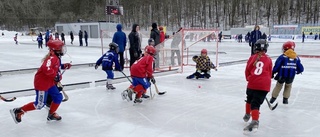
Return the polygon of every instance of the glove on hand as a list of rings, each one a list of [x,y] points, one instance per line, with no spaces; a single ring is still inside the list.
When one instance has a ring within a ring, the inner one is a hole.
[[[69,63],[65,63],[64,65],[64,69],[70,69],[72,65]]]
[[[98,69],[99,65],[96,64],[95,67],[95,69]]]
[[[57,74],[55,78],[54,79],[55,82],[59,82],[61,79],[61,75]]]
[[[63,87],[57,86],[58,90],[61,91],[63,90]]]

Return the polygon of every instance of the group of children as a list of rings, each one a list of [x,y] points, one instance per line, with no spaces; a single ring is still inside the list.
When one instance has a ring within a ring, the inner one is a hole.
[[[272,98],[270,99],[270,103],[274,103],[281,89],[285,85],[283,96],[283,104],[288,104],[288,100],[295,75],[302,73],[304,69],[298,56],[294,51],[295,47],[295,43],[290,41],[284,43],[282,47],[283,53],[277,59],[273,68],[272,65],[272,60],[266,53],[268,49],[269,45],[265,39],[259,39],[254,45],[254,49],[255,53],[248,59],[245,71],[245,75],[247,82],[245,112],[243,119],[247,123],[251,117],[252,119],[249,125],[244,128],[244,131],[252,131],[257,129],[259,125],[260,106],[264,101],[271,87],[271,77],[278,81],[272,93]],[[61,63],[61,58],[65,53],[65,49],[64,42],[58,39],[53,41],[52,39],[48,42],[49,52],[43,59],[41,67],[40,67],[35,75],[34,85],[36,93],[36,100],[21,107],[10,110],[13,118],[16,123],[21,122],[21,117],[25,112],[43,108],[45,104],[50,108],[47,120],[61,120],[61,117],[56,112],[61,102],[63,97],[60,92],[62,88],[56,85],[61,81],[62,77],[60,69],[71,69],[71,63]],[[130,72],[132,80],[128,89],[124,90],[121,94],[124,100],[133,101],[136,103],[141,103],[142,99],[150,85],[156,83],[153,74],[154,57],[156,53],[153,39],[149,39],[143,55],[130,67]],[[95,66],[96,70],[101,64],[103,69],[107,75],[106,89],[116,89],[112,84],[112,80],[114,79],[113,69],[113,65],[115,65],[115,70],[120,71],[124,70],[119,64],[118,56],[119,46],[115,43],[109,43],[109,50],[98,59]],[[192,58],[196,63],[196,72],[188,76],[187,79],[197,78],[195,79],[204,78],[208,79],[211,77],[210,72],[211,69],[217,70],[216,66],[211,62],[206,49],[202,49],[200,57],[196,55]],[[52,99],[47,102],[48,95]],[[135,94],[135,99],[132,98],[133,94]]]
[[[288,99],[290,95],[292,85],[295,75],[303,72],[304,68],[298,56],[294,51],[295,47],[295,43],[291,41],[285,42],[282,47],[283,53],[277,59],[273,68],[272,67],[272,61],[270,57],[266,53],[269,45],[265,39],[260,39],[254,44],[254,48],[255,54],[252,55],[247,62],[245,71],[245,75],[247,82],[245,112],[243,119],[247,123],[251,117],[252,119],[249,125],[244,128],[244,132],[249,132],[257,130],[259,126],[260,106],[266,98],[266,96],[270,90],[271,84],[271,79],[274,78],[278,81],[272,93],[272,98],[270,99],[270,103],[274,103],[280,92],[285,82],[285,86],[283,94],[283,104],[288,104]],[[277,75],[274,77],[275,73]]]

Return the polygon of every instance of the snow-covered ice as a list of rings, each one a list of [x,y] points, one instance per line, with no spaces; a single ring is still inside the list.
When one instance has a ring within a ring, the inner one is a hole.
[[[9,110],[23,105],[34,100],[34,95],[28,96],[16,94],[17,98],[14,102],[0,102],[0,118],[1,128],[0,136],[17,137],[25,136],[30,137],[85,137],[89,136],[100,137],[237,137],[244,136],[243,129],[246,124],[242,119],[244,114],[246,82],[244,76],[245,63],[219,67],[217,71],[211,71],[212,76],[210,79],[188,80],[184,78],[195,71],[194,66],[186,66],[183,73],[174,73],[166,75],[158,75],[156,78],[159,91],[168,91],[164,96],[156,95],[153,100],[146,100],[141,104],[135,104],[122,100],[119,94],[131,84],[125,80],[113,85],[118,89],[113,91],[106,90],[105,86],[96,86],[66,90],[70,98],[68,102],[63,102],[57,112],[62,116],[62,120],[58,122],[46,122],[48,110],[44,109],[29,112],[24,115],[21,123],[15,124],[10,115]],[[320,75],[319,69],[320,63],[318,58],[301,58],[305,71],[301,75],[297,75],[294,81],[288,105],[282,105],[282,93],[278,98],[279,106],[272,112],[264,102],[261,107],[260,124],[259,131],[249,136],[270,137],[317,137],[320,133],[320,85],[318,80]],[[36,44],[30,36],[18,37],[19,45],[15,45],[9,33],[4,37],[0,37],[0,71],[40,67],[42,57],[47,53],[47,49],[38,49]],[[63,62],[68,62],[72,60],[73,64],[94,63],[101,55],[99,39],[89,39],[89,47],[77,47],[77,38],[73,46],[69,45],[70,41],[67,36],[68,56],[63,57]],[[219,55],[219,63],[248,59],[250,53],[250,49],[247,43],[238,43],[230,40],[219,43],[219,51],[227,53]],[[0,76],[0,92],[32,88],[34,72],[5,75]],[[85,67],[81,68],[72,68],[65,73],[62,83],[67,84],[78,82],[100,80],[106,77],[104,72],[100,69],[96,70],[92,67]],[[299,54],[310,55],[319,55],[320,47],[320,42],[311,42],[301,43],[297,41],[297,46],[295,51]],[[271,42],[268,52],[274,61],[281,52],[282,42]],[[203,47],[213,52],[215,48],[205,47],[211,44],[204,44],[192,50],[200,52]],[[14,94],[3,94],[4,97],[12,97]],[[115,72],[115,76],[122,76],[120,72]],[[271,91],[276,83],[273,79]],[[155,94],[155,89],[152,85],[151,91]],[[210,59],[216,60],[213,54]],[[129,75],[128,70],[124,72]]]

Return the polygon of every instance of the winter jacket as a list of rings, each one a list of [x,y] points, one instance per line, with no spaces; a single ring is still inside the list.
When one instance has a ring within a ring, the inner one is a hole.
[[[276,61],[272,71],[275,75],[276,72],[277,74],[275,78],[276,80],[284,78],[287,78],[294,79],[295,75],[298,74],[302,73],[304,70],[304,68],[302,64],[301,65],[301,61],[295,52],[291,49],[288,50],[284,52],[284,54],[279,56]]]
[[[141,46],[139,34],[136,30],[136,27],[139,25],[135,24],[134,24],[132,28],[132,30],[128,37],[129,38],[130,46],[129,50],[133,52],[134,53],[139,54],[143,51],[141,51]]]
[[[125,50],[127,40],[126,35],[122,30],[122,26],[123,25],[119,24],[115,27],[117,28],[117,32],[114,33],[112,41],[113,42],[117,44],[118,44],[119,48],[119,52],[124,52]]]

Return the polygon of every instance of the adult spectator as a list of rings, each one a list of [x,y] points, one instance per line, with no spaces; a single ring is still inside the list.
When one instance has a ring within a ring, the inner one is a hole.
[[[130,58],[130,68],[134,62],[140,58],[142,52],[141,49],[141,45],[140,41],[139,32],[138,32],[140,28],[138,24],[133,24],[132,29],[132,30],[129,35],[128,38],[129,38],[130,46],[129,50]]]
[[[118,44],[119,50],[118,55],[119,53],[120,61],[120,66],[123,71],[124,67],[124,54],[126,46],[127,40],[126,35],[122,30],[122,26],[121,24],[117,24],[116,28],[117,30],[118,31],[114,33],[112,41],[113,42],[117,44]]]
[[[62,31],[61,35],[61,39],[64,43],[65,45],[65,35]]]
[[[261,37],[261,33],[260,28],[257,24],[254,29],[251,33],[250,36],[250,40],[249,45],[251,48],[251,55],[255,54],[254,49],[254,45],[258,39],[259,40]]]
[[[86,45],[87,47],[88,45],[88,34],[86,30],[84,32],[84,37]]]
[[[171,43],[171,50],[172,48],[171,55],[171,66],[175,66],[176,65],[175,62],[175,56],[174,56],[176,53],[178,62],[179,67],[181,65],[181,61],[180,50],[179,45],[182,40],[182,35],[180,31],[183,28],[181,28],[175,33],[174,34],[173,39]],[[185,40],[184,42],[184,46],[186,46],[185,44]]]
[[[45,44],[47,48],[47,44],[49,40],[50,34],[49,30],[46,30],[45,39]]]
[[[159,68],[159,58],[160,44],[159,46],[160,42],[160,32],[157,27],[157,24],[156,23],[152,23],[152,30],[151,28],[150,38],[153,38],[155,43],[154,42],[156,50],[156,55],[154,56],[155,58],[155,67],[156,69]]]
[[[79,41],[80,45],[78,46],[83,46],[83,40],[82,42],[83,34],[82,30],[79,30],[79,34],[78,32],[79,37]]]
[[[74,35],[72,31],[70,33],[71,44],[73,44],[74,39]]]

